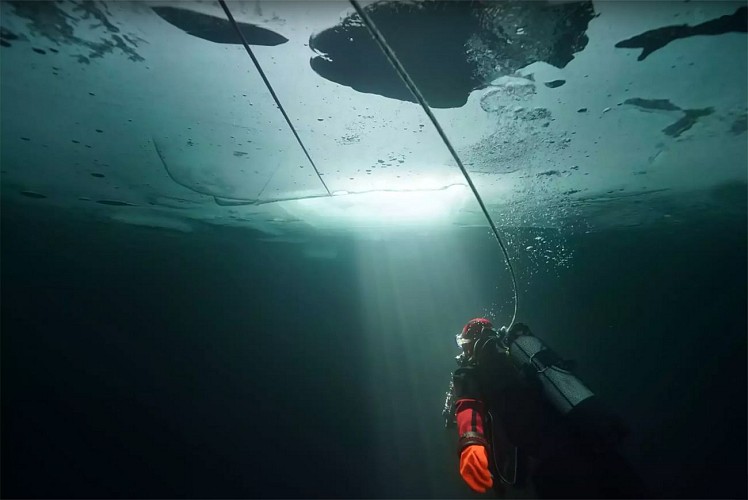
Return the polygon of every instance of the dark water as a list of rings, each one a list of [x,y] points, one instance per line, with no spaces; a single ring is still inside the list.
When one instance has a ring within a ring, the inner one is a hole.
[[[305,259],[295,245],[259,242],[251,231],[210,228],[187,234],[76,219],[63,213],[2,205],[2,496],[18,497],[474,497],[459,480],[454,435],[443,431],[440,410],[455,351],[453,335],[469,317],[482,314],[496,300],[497,250],[484,230],[402,238],[397,243],[338,241],[339,257],[332,260]],[[633,430],[624,450],[649,484],[655,497],[746,498],[746,217],[710,217],[670,226],[580,235],[567,243],[575,253],[573,268],[525,276],[520,317],[561,354],[578,360],[580,376],[629,422]],[[521,256],[516,264],[520,271],[530,265]]]

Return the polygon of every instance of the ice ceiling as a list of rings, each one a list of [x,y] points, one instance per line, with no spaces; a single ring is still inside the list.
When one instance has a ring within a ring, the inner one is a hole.
[[[340,229],[432,221],[461,226],[485,224],[457,166],[421,108],[413,100],[346,1],[229,1],[229,6],[320,173],[314,171],[217,2],[1,2],[0,62],[2,195],[4,202],[43,204],[72,209],[126,223],[186,231],[201,223],[246,226],[277,234],[302,229]],[[499,226],[535,226],[579,230],[658,223],[677,218],[678,210],[735,208],[729,204],[744,196],[746,179],[746,12],[745,2],[671,2],[398,2],[367,3],[367,9],[427,99],[466,166]]]

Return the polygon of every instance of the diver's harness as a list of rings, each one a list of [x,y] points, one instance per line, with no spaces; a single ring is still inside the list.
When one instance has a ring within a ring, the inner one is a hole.
[[[628,432],[620,419],[603,408],[598,398],[574,373],[575,363],[561,358],[549,348],[522,323],[516,323],[508,330],[503,326],[498,332],[488,329],[475,341],[473,359],[461,354],[455,358],[460,367],[473,363],[474,356],[488,345],[493,344],[502,349],[520,373],[527,379],[537,381],[542,388],[542,394],[554,408],[568,419],[581,439],[594,449],[605,448],[616,445]],[[456,423],[456,404],[453,381],[451,379],[442,414],[445,420],[445,428],[454,427]],[[499,474],[503,482],[510,485],[515,483],[517,476],[517,450],[515,446],[514,453],[514,477],[510,480]],[[494,425],[494,417],[489,413],[490,425]]]

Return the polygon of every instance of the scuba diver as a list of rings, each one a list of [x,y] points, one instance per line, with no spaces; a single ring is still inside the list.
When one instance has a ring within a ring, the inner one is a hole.
[[[496,331],[486,318],[475,318],[468,322],[456,339],[463,352],[456,358],[458,367],[453,373],[443,412],[446,427],[458,427],[459,474],[471,489],[483,494],[492,488],[497,496],[503,496],[509,487],[538,498],[643,498],[646,494],[643,482],[615,448],[628,432],[622,420],[607,410],[600,401],[574,374],[574,364],[559,357],[522,323]]]

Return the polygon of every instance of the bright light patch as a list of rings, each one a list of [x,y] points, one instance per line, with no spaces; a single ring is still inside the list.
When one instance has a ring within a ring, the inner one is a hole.
[[[314,198],[284,202],[282,206],[290,213],[313,226],[322,227],[393,227],[407,225],[437,225],[450,223],[468,198],[469,190],[465,185],[456,184],[442,189],[398,191],[376,191],[361,193],[334,192],[332,197]]]

